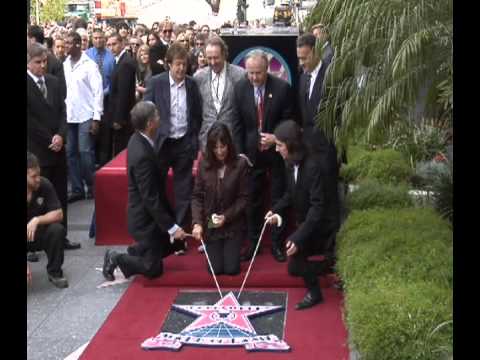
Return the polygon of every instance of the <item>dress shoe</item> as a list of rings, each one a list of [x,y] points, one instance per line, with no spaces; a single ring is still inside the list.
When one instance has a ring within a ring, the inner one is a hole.
[[[55,276],[48,274],[48,277],[49,281],[53,283],[53,285],[57,287],[58,288],[67,288],[69,285],[67,279],[63,276]]]
[[[310,291],[309,290],[301,302],[297,303],[295,307],[297,311],[298,310],[301,310],[309,308],[315,305],[323,302],[323,297],[321,292],[318,293],[318,295]]]
[[[240,256],[240,261],[250,261],[253,256],[255,249],[255,244],[254,246],[252,246]],[[257,252],[257,256],[258,255],[261,253],[261,249],[259,248]]]
[[[77,193],[73,193],[69,195],[67,201],[69,203],[73,203],[80,200],[84,200],[85,199],[85,195],[83,194]]]
[[[27,261],[32,262],[37,262],[39,261],[39,257],[37,253],[35,252],[31,252],[27,254]]]
[[[272,250],[272,254],[276,261],[280,262],[284,262],[286,261],[286,257],[284,253],[277,247],[273,247]]]
[[[81,244],[77,242],[72,242],[69,240],[65,238],[64,243],[64,249],[67,250],[73,250],[81,248]]]
[[[114,271],[118,264],[116,260],[118,253],[114,251],[108,250],[107,250],[104,256],[104,262],[103,266],[102,271],[103,274],[105,279],[109,281],[114,281],[115,279],[114,275]]]

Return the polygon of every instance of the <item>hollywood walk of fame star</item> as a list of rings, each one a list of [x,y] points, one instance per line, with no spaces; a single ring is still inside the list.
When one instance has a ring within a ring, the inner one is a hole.
[[[262,306],[252,305],[244,306],[240,305],[233,293],[230,292],[213,305],[180,305],[174,304],[173,307],[175,310],[189,314],[198,316],[198,318],[181,332],[181,334],[193,333],[199,330],[214,326],[218,327],[219,325],[223,324],[227,327],[235,328],[244,334],[244,336],[255,336],[257,335],[249,319],[256,316],[277,311],[284,308],[281,306]]]

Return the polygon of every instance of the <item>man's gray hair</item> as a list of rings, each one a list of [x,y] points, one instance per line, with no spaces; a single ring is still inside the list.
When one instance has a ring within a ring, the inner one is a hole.
[[[131,119],[132,124],[134,129],[140,131],[145,131],[148,121],[153,118],[157,109],[156,105],[150,101],[139,101],[133,108],[130,113]]]
[[[260,58],[264,60],[265,65],[266,69],[268,69],[269,61],[268,56],[266,52],[259,49],[256,49],[251,51],[246,55],[245,60],[245,64],[249,59],[254,58]]]
[[[37,43],[32,43],[28,46],[27,51],[27,63],[28,63],[35,57],[44,56],[42,55],[47,54],[47,49],[44,45]]]

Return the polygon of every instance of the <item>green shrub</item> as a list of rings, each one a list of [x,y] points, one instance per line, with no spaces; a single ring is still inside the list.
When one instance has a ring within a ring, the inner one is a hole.
[[[411,197],[408,193],[408,188],[404,185],[397,185],[383,184],[373,180],[365,180],[358,184],[359,185],[358,189],[348,194],[346,200],[347,207],[351,210],[363,210],[371,208],[396,208],[409,207],[413,206],[413,201]]]
[[[346,318],[351,340],[364,359],[382,360],[411,359],[438,359],[445,353],[451,354],[453,337],[451,320],[452,316],[453,258],[452,233],[448,223],[444,220],[431,208],[406,208],[404,209],[379,209],[363,211],[353,211],[338,234],[337,269],[344,283]],[[434,332],[434,328],[443,323],[447,324]]]
[[[382,149],[378,150],[366,152],[353,159],[341,171],[341,175],[347,182],[357,182],[366,179],[375,179],[383,183],[397,184],[403,182],[407,182],[410,178],[412,174],[411,167],[401,153],[392,149]]]

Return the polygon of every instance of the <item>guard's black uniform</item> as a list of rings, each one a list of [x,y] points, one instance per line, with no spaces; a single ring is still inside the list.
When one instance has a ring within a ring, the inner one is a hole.
[[[47,225],[38,225],[33,242],[27,242],[27,251],[36,251],[43,250],[46,252],[48,260],[47,269],[48,274],[54,277],[63,277],[62,268],[64,258],[64,254],[63,241],[66,235],[65,227],[60,223],[54,223]],[[30,202],[27,202],[27,224],[32,218],[44,215],[49,212],[56,210],[61,209],[61,205],[59,200],[51,183],[48,179],[41,177],[40,186],[38,190],[33,192]]]

